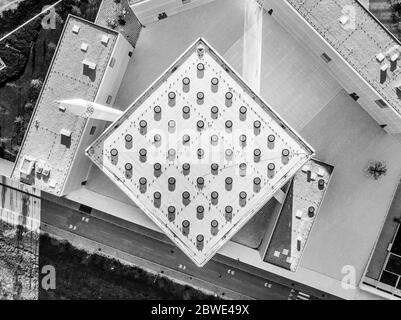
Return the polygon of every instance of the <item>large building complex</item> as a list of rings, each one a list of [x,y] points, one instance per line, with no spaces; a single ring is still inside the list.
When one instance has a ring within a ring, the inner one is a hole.
[[[147,232],[165,233],[196,265],[207,268],[209,259],[231,258],[255,271],[267,271],[345,299],[401,298],[399,213],[401,164],[401,74],[399,64],[401,44],[359,1],[351,0],[147,0],[128,2],[144,28],[138,38],[71,16],[67,22],[12,173],[12,178],[59,197],[64,197],[138,226]],[[71,110],[65,100],[82,105],[82,113]],[[387,174],[378,176],[377,164],[385,164]],[[105,24],[106,16],[99,15],[98,22]],[[135,48],[126,39],[135,41]]]

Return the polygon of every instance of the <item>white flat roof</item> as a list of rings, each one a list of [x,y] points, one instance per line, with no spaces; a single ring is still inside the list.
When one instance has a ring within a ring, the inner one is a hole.
[[[39,172],[33,172],[28,183],[44,191],[58,195],[62,194],[64,186],[69,176],[75,157],[87,120],[70,113],[61,111],[59,107],[59,100],[75,98],[81,98],[88,101],[94,101],[102,82],[112,52],[118,37],[118,33],[80,18],[70,15],[67,19],[40,95],[20,149],[12,174],[13,179],[20,180],[21,176],[19,168],[25,157],[32,158],[34,162],[44,162],[46,167],[50,170],[50,175],[46,176]],[[89,74],[83,70],[83,62],[86,60],[97,65],[98,69]],[[101,44],[101,38],[105,34],[112,39],[108,47]],[[62,133],[69,131],[71,135],[66,143],[62,141]],[[90,48],[87,52],[81,51],[81,43],[87,43]]]
[[[395,111],[401,114],[400,99],[395,88],[400,86],[401,79],[398,66],[388,74],[387,80],[383,82],[380,76],[380,68],[385,66],[389,68],[392,57],[399,57],[401,47],[400,43],[361,3],[361,1],[355,0],[286,0],[305,20],[309,24],[327,41],[353,68]],[[338,20],[345,16],[349,17],[347,23],[344,25]],[[379,62],[376,57],[380,54],[384,56],[383,62]]]
[[[199,39],[112,125],[103,134],[87,151],[90,158],[172,239],[197,265],[202,266],[237,232],[312,155],[313,151],[266,103],[261,100],[203,39]],[[184,169],[184,164],[189,164],[189,168]]]

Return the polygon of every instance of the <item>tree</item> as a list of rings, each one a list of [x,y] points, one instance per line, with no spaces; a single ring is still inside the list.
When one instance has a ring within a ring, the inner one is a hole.
[[[109,27],[113,29],[117,27],[117,22],[115,18],[109,18],[111,17],[107,18],[107,23]]]
[[[125,15],[122,13],[121,12],[118,16],[118,21],[120,25],[124,25],[126,24]]]
[[[32,88],[37,89],[39,89],[40,90],[43,84],[43,81],[40,79],[32,79],[30,84]]]
[[[398,2],[390,1],[392,0],[388,1],[390,2],[390,5],[392,9],[395,13],[401,14],[401,3],[397,1]]]
[[[367,171],[368,175],[372,177],[376,180],[380,179],[381,177],[386,175],[387,173],[387,168],[386,164],[382,161],[372,161],[368,166]]]
[[[26,111],[31,112],[33,110],[34,106],[32,103],[28,102],[29,103],[26,103],[24,107]]]

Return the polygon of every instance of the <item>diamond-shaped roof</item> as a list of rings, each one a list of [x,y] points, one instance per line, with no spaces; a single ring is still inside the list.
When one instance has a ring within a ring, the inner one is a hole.
[[[87,153],[94,163],[120,187],[198,266],[203,266],[302,166],[313,155],[313,150],[261,99],[243,81],[203,39],[199,39],[136,101],[88,148]]]

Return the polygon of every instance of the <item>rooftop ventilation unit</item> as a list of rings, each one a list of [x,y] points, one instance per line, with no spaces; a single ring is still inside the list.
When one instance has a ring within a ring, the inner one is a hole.
[[[82,43],[81,46],[81,51],[86,52],[87,52],[88,48],[88,44],[86,43]]]
[[[103,35],[101,41],[101,42],[103,45],[107,45],[109,42],[109,37],[107,35]]]
[[[79,34],[80,28],[80,26],[76,25],[75,24],[72,30],[73,33],[78,34]]]
[[[346,25],[350,20],[349,16],[345,15],[344,15],[340,17],[339,21],[342,25]]]
[[[302,172],[307,173],[311,170],[310,166],[306,165],[305,164],[302,168]]]
[[[39,161],[36,165],[36,166],[35,170],[37,174],[42,174],[44,166],[44,163],[40,162]]]
[[[56,180],[52,179],[51,179],[48,184],[49,187],[54,189],[57,185],[57,184]]]
[[[20,168],[20,173],[27,176],[31,175],[34,169],[35,165],[35,161],[32,157],[26,156],[25,156],[22,161],[19,170]]]
[[[396,62],[399,58],[400,57],[400,53],[397,52],[393,54],[390,59],[392,63],[393,62]]]
[[[382,53],[380,53],[376,55],[376,60],[380,63],[382,63],[384,61],[385,57],[386,56]]]
[[[50,168],[46,167],[44,168],[43,169],[42,174],[44,177],[48,177],[50,176],[50,172],[51,172]]]
[[[61,144],[66,146],[69,147],[71,140],[72,132],[68,130],[64,129],[62,129],[60,130],[61,140]]]
[[[72,134],[72,132],[66,129],[61,129],[60,131],[60,135],[68,138],[71,138]]]
[[[91,62],[87,60],[83,60],[83,65],[88,68],[92,70],[95,70],[96,68],[96,63]]]

